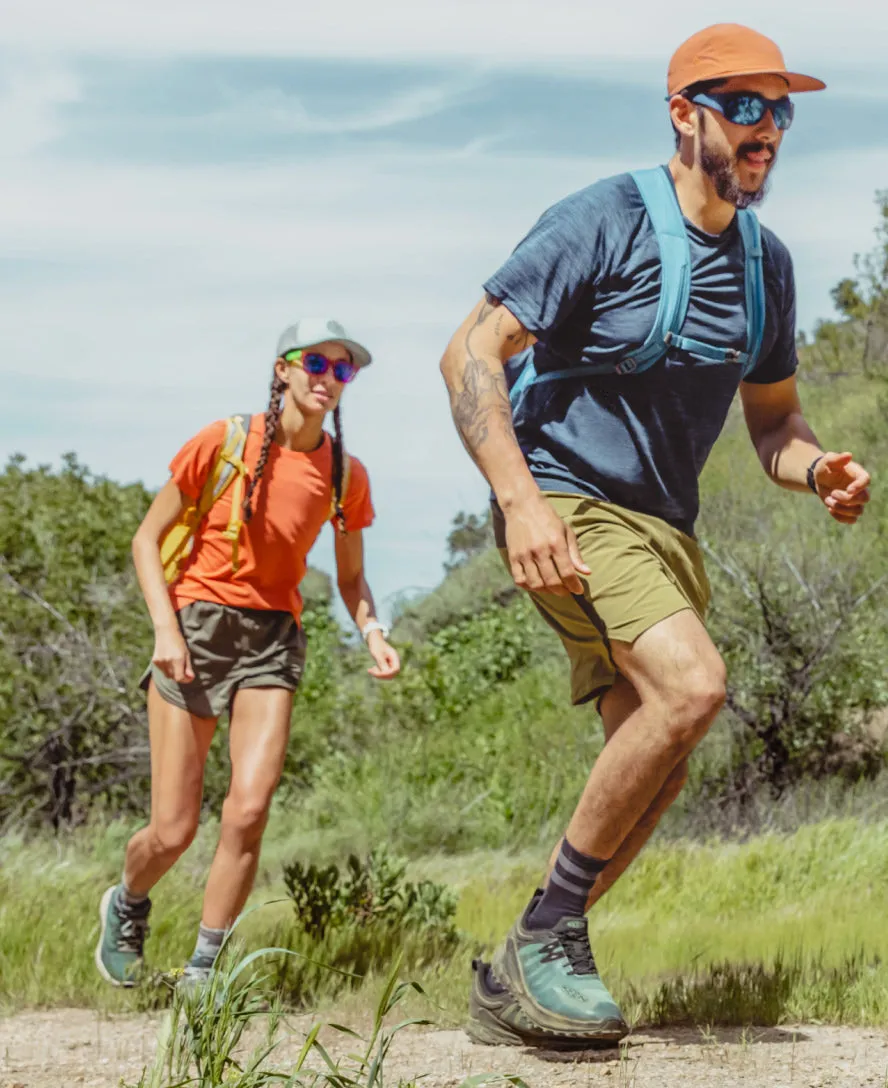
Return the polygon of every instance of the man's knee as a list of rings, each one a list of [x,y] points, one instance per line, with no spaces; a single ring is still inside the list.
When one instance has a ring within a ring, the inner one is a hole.
[[[693,749],[706,733],[724,705],[726,696],[726,674],[724,664],[717,656],[712,662],[702,663],[676,673],[664,686],[660,694],[663,716],[662,725],[671,747],[684,754]]]

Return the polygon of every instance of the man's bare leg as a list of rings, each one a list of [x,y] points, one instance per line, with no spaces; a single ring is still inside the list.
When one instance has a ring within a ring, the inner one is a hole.
[[[626,678],[637,696],[595,762],[541,897],[535,897],[493,954],[492,978],[517,1001],[539,1030],[563,1037],[617,1041],[628,1029],[618,1007],[598,974],[583,917],[590,891],[640,823],[638,837],[617,860],[625,868],[649,833],[645,823],[671,778],[708,729],[724,701],[725,666],[695,613],[686,609],[656,624],[631,644],[612,642],[611,648],[617,672]]]
[[[677,798],[687,780],[688,768],[687,759],[682,759],[671,772],[653,802],[618,849],[596,881],[587,899],[587,910],[591,908],[613,885],[635,859],[649,839],[664,814]],[[640,699],[631,684],[623,677],[618,675],[614,684],[601,701],[600,710],[606,739],[609,741],[623,724],[640,706]],[[549,874],[554,867],[561,845],[560,840],[551,854],[549,865]]]
[[[597,759],[565,835],[574,848],[594,858],[612,859],[633,830],[648,813],[670,777],[705,735],[723,704],[725,692],[725,666],[699,618],[690,610],[684,610],[653,626],[631,645],[614,640],[611,649],[618,672],[625,676],[637,694],[639,705],[622,721]]]

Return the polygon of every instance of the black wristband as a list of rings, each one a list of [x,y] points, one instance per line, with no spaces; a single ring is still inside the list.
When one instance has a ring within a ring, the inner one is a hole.
[[[807,470],[807,474],[806,478],[808,487],[816,494],[818,493],[814,473],[816,466],[825,454],[821,454],[812,461]]]

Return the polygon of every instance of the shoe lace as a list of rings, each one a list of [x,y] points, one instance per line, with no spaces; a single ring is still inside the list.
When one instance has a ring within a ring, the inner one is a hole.
[[[597,968],[586,931],[575,934],[563,934],[560,939],[574,975],[588,975],[597,974]]]
[[[570,973],[574,975],[590,975],[597,974],[597,968],[586,931],[578,931],[573,933],[567,932],[561,932],[556,939],[543,947],[542,951],[544,962],[551,962],[561,959],[566,959],[570,967]]]
[[[121,913],[119,917],[120,921],[117,943],[117,950],[121,952],[134,952],[141,955],[144,947],[144,943],[150,931],[147,916],[136,916]]]

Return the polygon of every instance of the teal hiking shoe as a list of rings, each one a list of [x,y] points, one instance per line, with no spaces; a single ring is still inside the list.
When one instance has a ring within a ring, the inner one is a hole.
[[[469,1001],[469,1017],[464,1028],[472,1042],[485,1045],[536,1047],[560,1051],[577,1050],[612,1044],[607,1040],[603,1043],[597,1038],[590,1039],[585,1028],[579,1032],[559,1034],[534,1023],[510,992],[502,986],[493,974],[490,965],[480,960],[472,960],[473,980]]]
[[[510,992],[537,1031],[585,1040],[589,1043],[616,1043],[630,1031],[614,1000],[600,979],[589,942],[587,918],[563,917],[553,928],[533,929],[528,924],[528,918],[535,903],[533,899],[494,955],[492,967],[496,977]]]
[[[121,901],[119,885],[114,885],[104,893],[99,909],[101,926],[100,936],[95,952],[95,962],[100,974],[114,986],[131,987],[139,984],[143,963],[144,943],[149,931],[148,918],[151,907],[150,899],[136,907],[131,907]]]
[[[480,1044],[517,1046],[526,1045],[526,1037],[532,1034],[532,1024],[515,999],[508,990],[494,988],[490,965],[478,959],[472,961],[473,978],[469,1001],[469,1018],[465,1027],[466,1032],[473,1041]]]

